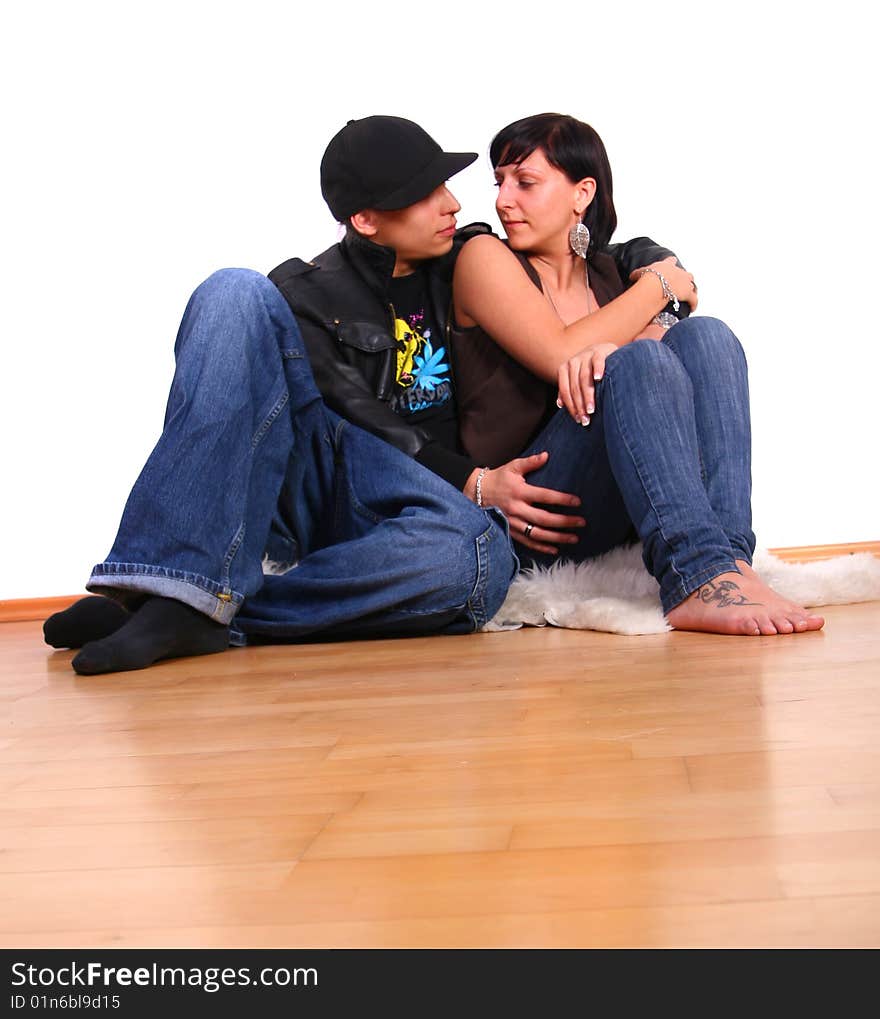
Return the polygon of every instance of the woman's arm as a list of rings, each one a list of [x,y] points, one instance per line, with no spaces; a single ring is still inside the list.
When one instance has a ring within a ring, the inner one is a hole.
[[[546,299],[528,278],[514,254],[496,238],[484,235],[473,238],[464,245],[456,263],[453,290],[456,317],[460,325],[477,324],[516,360],[545,381],[556,382],[559,366],[587,347],[606,341],[620,346],[636,338],[652,318],[668,304],[660,279],[653,273],[646,273],[625,292],[605,306],[567,326],[562,323]],[[664,263],[663,273],[681,301],[691,293],[691,275],[671,263]]]

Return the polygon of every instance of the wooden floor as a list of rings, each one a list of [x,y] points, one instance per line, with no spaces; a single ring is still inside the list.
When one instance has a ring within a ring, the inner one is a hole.
[[[69,668],[70,654],[45,648],[36,622],[0,625],[0,765],[0,946],[880,946],[880,603],[828,609],[825,632],[794,637],[728,638],[679,633],[636,637],[547,629],[447,638],[246,649],[115,676],[78,679]]]

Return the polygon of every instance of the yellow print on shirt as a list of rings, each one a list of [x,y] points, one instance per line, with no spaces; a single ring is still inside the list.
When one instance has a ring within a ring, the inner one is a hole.
[[[401,318],[395,318],[395,338],[397,342],[397,365],[396,380],[399,385],[406,387],[411,386],[414,380],[414,366],[415,358],[422,350],[425,340],[414,328]]]

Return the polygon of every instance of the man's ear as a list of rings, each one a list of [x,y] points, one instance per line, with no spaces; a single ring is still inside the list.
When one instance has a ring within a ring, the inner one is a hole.
[[[354,230],[363,236],[371,238],[375,235],[378,229],[378,218],[375,210],[369,209],[365,209],[351,216],[349,221]]]

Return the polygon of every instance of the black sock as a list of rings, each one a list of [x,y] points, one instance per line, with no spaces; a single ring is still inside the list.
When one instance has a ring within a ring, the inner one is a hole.
[[[130,613],[118,603],[109,598],[101,596],[89,596],[81,599],[65,610],[55,613],[44,622],[43,629],[45,642],[54,648],[80,648],[86,643],[107,637],[120,628],[130,617]]]
[[[72,661],[76,673],[89,675],[146,668],[157,661],[168,658],[194,656],[219,652],[229,647],[229,627],[216,622],[182,602],[162,597],[150,597],[134,612],[123,626],[110,636],[87,644]]]

